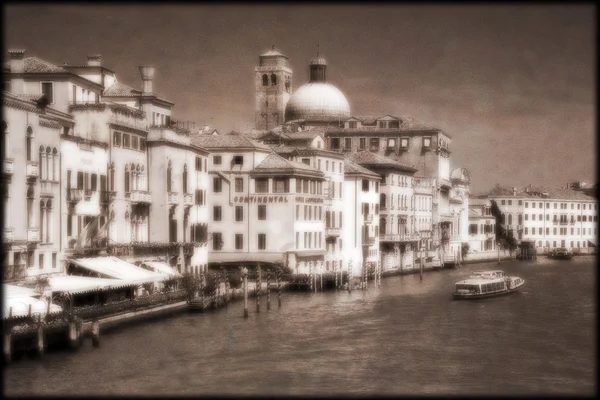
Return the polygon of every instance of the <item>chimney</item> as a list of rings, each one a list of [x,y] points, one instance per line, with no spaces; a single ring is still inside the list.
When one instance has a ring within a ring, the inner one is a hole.
[[[26,49],[12,49],[8,50],[10,62],[10,73],[24,73],[24,57],[26,53]]]
[[[101,66],[102,62],[102,56],[98,54],[94,54],[92,55],[88,55],[87,58],[87,65],[90,66]]]
[[[143,82],[143,86],[142,95],[153,94],[153,80],[155,72],[155,67],[148,65],[139,66],[140,74]]]
[[[513,192],[513,196],[515,196],[516,198],[517,189],[516,187],[512,187]]]

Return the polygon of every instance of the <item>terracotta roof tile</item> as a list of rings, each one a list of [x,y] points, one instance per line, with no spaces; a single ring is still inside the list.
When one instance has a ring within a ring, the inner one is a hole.
[[[192,143],[200,147],[208,149],[231,148],[247,148],[271,151],[270,147],[249,138],[243,135],[234,135],[230,134],[224,135],[210,135],[196,134],[191,137]]]
[[[122,96],[139,96],[142,92],[119,82],[115,82],[114,84],[104,90],[102,96],[110,97],[115,96],[113,97]]]
[[[27,57],[23,59],[24,63],[24,73],[70,73],[66,69],[41,59],[37,57]],[[5,71],[10,72],[10,62],[5,62]]]
[[[376,173],[365,168],[357,164],[346,158],[345,160],[344,158],[344,170],[345,174],[359,174],[368,175],[368,176],[380,178],[380,175],[376,174]]]
[[[303,163],[288,160],[275,153],[272,153],[255,168],[255,170],[290,170],[288,169],[319,173],[322,174],[322,172]]]
[[[347,155],[348,159],[360,165],[376,166],[396,168],[406,171],[411,172],[416,172],[418,169],[414,167],[403,164],[399,162],[383,156],[367,151],[360,151],[355,153],[351,153]]]

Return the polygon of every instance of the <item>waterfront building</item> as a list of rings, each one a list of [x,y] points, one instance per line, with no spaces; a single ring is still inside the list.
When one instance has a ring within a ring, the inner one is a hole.
[[[416,169],[380,155],[366,151],[347,154],[347,159],[381,176],[379,200],[379,243],[380,261],[383,271],[412,269],[414,262],[413,253],[421,248],[421,238],[419,231],[431,226],[431,212],[423,215],[424,209],[430,209],[432,197],[423,194],[415,195],[413,186],[414,176]]]
[[[346,158],[344,162],[344,192],[347,196],[344,202],[344,216],[342,236],[343,242],[347,244],[344,251],[344,268],[347,268],[351,277],[360,277],[367,269],[374,271],[377,264],[380,260],[379,251],[379,216],[380,186],[381,176],[357,164]]]
[[[476,253],[496,250],[495,225],[496,221],[491,212],[491,202],[487,199],[482,199],[475,197],[469,197],[469,244],[470,252]]]
[[[324,173],[304,163],[288,160],[272,151],[270,147],[241,135],[230,134],[226,135],[197,135],[192,138],[192,143],[210,152],[208,167],[211,182],[207,203],[211,216],[209,242],[209,264],[217,265],[229,263],[251,265],[280,263],[289,267],[295,273],[310,273],[324,270],[325,243],[324,202],[323,184],[325,180]]]
[[[41,274],[61,272],[64,268],[61,245],[64,241],[61,233],[64,229],[61,217],[61,205],[65,200],[61,188],[64,184],[60,172],[60,165],[67,160],[59,145],[62,131],[72,129],[74,121],[71,116],[49,106],[47,97],[41,94],[15,94],[3,91],[3,192],[4,198],[3,217],[3,281],[14,281]]]
[[[513,188],[509,190],[497,185],[489,193],[480,197],[495,200],[503,214],[504,222],[507,229],[513,231],[517,240],[529,240],[534,241],[538,252],[544,253],[558,247],[563,247],[581,252],[594,252],[597,244],[597,199],[580,191],[564,188],[534,187],[530,185],[522,189]]]
[[[259,139],[264,143],[270,145],[273,151],[287,159],[297,162],[301,162],[323,172],[325,177],[323,185],[324,202],[325,240],[326,244],[325,267],[325,272],[339,272],[343,266],[344,243],[342,237],[344,205],[345,198],[343,190],[344,176],[344,157],[340,153],[324,150],[324,140],[322,131],[317,129],[297,131],[287,124],[280,128],[276,128]]]

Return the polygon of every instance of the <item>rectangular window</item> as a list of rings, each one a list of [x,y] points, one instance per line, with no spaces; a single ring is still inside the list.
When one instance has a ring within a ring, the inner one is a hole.
[[[243,220],[243,206],[236,206],[235,209],[235,221],[238,222],[242,222]]]
[[[202,161],[201,157],[198,157],[198,155],[195,159],[195,170],[198,171],[202,171]]]
[[[139,141],[139,150],[142,151],[146,151],[146,139],[144,138],[140,138]]]
[[[219,177],[214,177],[213,180],[213,192],[216,193],[221,193],[222,191],[222,179]]]
[[[423,146],[424,148],[428,148],[431,147],[431,138],[429,137],[424,137],[423,140]]]
[[[234,156],[233,159],[232,163],[235,165],[243,165],[243,156],[237,155],[238,156]]]
[[[242,250],[243,248],[243,234],[235,234],[235,249],[238,250]]]
[[[221,206],[213,206],[213,221],[221,221]]]
[[[512,200],[508,200],[508,205],[512,205]]]
[[[217,155],[213,156],[213,164],[216,165],[221,165],[222,161],[222,157],[220,155]]]
[[[113,133],[113,146],[118,146],[119,148],[122,144],[121,139],[121,132],[115,131]]]
[[[267,206],[265,205],[258,205],[258,220],[265,220],[267,219],[266,214],[267,216]]]
[[[518,205],[521,206],[522,204],[522,200],[518,200]]]
[[[43,269],[44,267],[44,254],[39,254],[39,269]]]
[[[380,142],[379,138],[371,138],[369,142],[370,143],[370,147],[369,150],[374,151],[378,151],[380,146]]]
[[[300,218],[300,206],[298,205],[296,205],[296,220],[299,220]]]
[[[217,233],[215,231],[212,235],[213,243],[213,250],[217,250],[217,251],[222,249],[223,245],[222,237],[221,233]]]
[[[255,179],[255,192],[258,193],[268,193],[268,178],[257,178],[259,179]]]
[[[56,268],[57,266],[57,253],[53,253],[52,256],[52,268]]]
[[[363,179],[362,182],[362,191],[364,192],[368,192],[369,190],[369,181],[365,179]]]
[[[123,148],[130,148],[130,135],[125,133],[123,133]]]
[[[132,135],[131,140],[131,148],[137,150],[139,149],[139,137],[135,135]]]
[[[409,139],[407,138],[401,138],[400,141],[400,147],[403,149],[407,149],[409,145]]]
[[[505,200],[501,200],[501,205],[505,205],[506,203],[506,201]]]
[[[91,179],[91,185],[90,189],[93,191],[96,191],[97,189],[97,174],[93,173],[92,172]]]
[[[273,193],[289,193],[289,178],[274,178],[273,181]]]
[[[359,138],[359,150],[366,150],[366,138]]]
[[[351,121],[349,122],[348,123],[348,128],[352,129],[356,129],[357,127],[357,121]]]
[[[331,138],[330,140],[330,144],[331,150],[336,150],[334,151],[340,150],[340,139],[338,138]]]
[[[387,121],[378,121],[378,128],[385,128],[387,127],[386,122]]]
[[[302,158],[301,162],[307,165],[310,166],[310,158]]]
[[[344,141],[344,147],[346,151],[351,151],[352,147],[352,139],[350,138],[345,138]]]
[[[301,179],[297,178],[295,179],[296,183],[296,193],[301,193],[302,188],[302,184]]]
[[[241,178],[235,178],[235,191],[236,193],[240,193],[243,192],[244,188],[244,179],[240,177]]]
[[[53,82],[41,82],[41,89],[42,95],[44,95],[50,104],[54,104],[53,89]]]
[[[266,248],[266,234],[261,234],[258,234],[258,249],[261,250],[265,250]]]

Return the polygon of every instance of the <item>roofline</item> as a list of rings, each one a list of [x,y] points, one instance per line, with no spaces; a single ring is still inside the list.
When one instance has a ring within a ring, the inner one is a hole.
[[[66,72],[58,72],[54,73],[44,72],[26,72],[20,73],[6,72],[5,70],[4,75],[5,77],[16,78],[21,78],[34,77],[38,78],[45,77],[49,77],[48,81],[49,80],[54,81],[50,77],[54,78],[58,77],[62,77],[73,78],[87,83],[100,89],[104,88],[102,85],[68,71]]]
[[[351,160],[359,165],[364,167],[368,169],[376,169],[374,168],[382,169],[386,168],[399,170],[405,172],[413,173],[414,174],[419,169],[413,167],[390,164],[380,164],[362,163]]]

